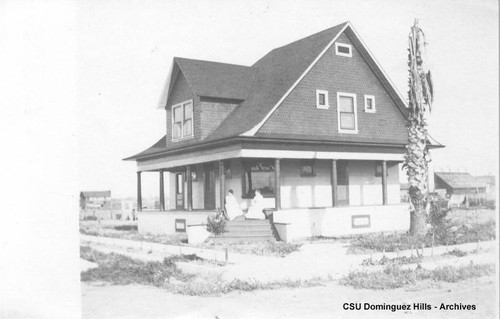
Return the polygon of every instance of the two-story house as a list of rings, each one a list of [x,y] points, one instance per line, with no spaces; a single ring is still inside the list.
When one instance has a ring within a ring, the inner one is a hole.
[[[272,216],[271,220],[281,237],[288,239],[315,236],[334,236],[379,231],[407,230],[409,226],[408,203],[400,204],[399,164],[403,161],[407,140],[406,117],[408,112],[405,101],[361,39],[349,21],[271,51],[251,66],[246,66],[179,58],[174,58],[161,101],[166,113],[166,135],[148,149],[125,160],[137,161],[138,199],[141,208],[141,172],[159,172],[161,211],[139,212],[139,231],[170,233],[183,230],[186,225],[206,221],[206,216],[218,207],[224,207],[225,193],[232,188],[242,210],[247,209],[255,189],[261,190]],[[164,196],[164,172],[168,172],[169,196]],[[430,147],[442,147],[433,140]]]

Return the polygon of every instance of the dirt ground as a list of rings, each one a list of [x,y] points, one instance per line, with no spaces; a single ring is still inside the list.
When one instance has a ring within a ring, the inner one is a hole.
[[[498,318],[498,301],[496,300],[495,277],[485,277],[457,283],[426,283],[424,287],[417,287],[384,291],[358,290],[331,282],[318,287],[273,290],[269,291],[237,292],[215,297],[196,297],[174,294],[158,288],[138,285],[122,286],[113,286],[105,284],[82,284],[82,319],[105,318],[217,318],[221,319],[230,318],[353,318],[360,317],[373,318],[400,317],[404,315],[410,318]],[[343,303],[357,303],[355,302],[377,304],[400,304],[427,303],[432,305],[432,310],[391,311],[387,310],[361,310],[352,311],[343,309]],[[439,310],[441,303],[450,304],[470,304],[476,306],[476,310]]]

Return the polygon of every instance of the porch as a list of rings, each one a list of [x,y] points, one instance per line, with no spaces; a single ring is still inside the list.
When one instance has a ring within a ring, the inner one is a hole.
[[[264,197],[264,206],[273,213],[273,223],[281,238],[287,240],[294,238],[317,236],[335,236],[364,232],[406,229],[409,219],[406,205],[400,205],[399,174],[398,162],[391,153],[384,156],[391,160],[355,159],[347,159],[255,158],[234,158],[137,172],[138,207],[142,207],[141,202],[141,173],[148,172],[159,174],[160,209],[156,211],[139,211],[139,232],[162,233],[166,234],[185,231],[189,225],[205,223],[208,215],[218,208],[224,207],[224,199],[228,190],[232,190],[242,210],[246,211],[250,205],[255,189],[260,189]],[[165,173],[167,173],[168,192],[165,197]],[[397,211],[402,214],[393,216]]]
[[[220,161],[137,172],[137,187],[138,211],[142,211],[141,173],[146,172],[154,172],[159,174],[159,211],[174,210],[207,210],[212,211],[218,208],[224,208],[224,199],[228,190],[232,190],[243,210],[248,209],[256,189],[260,190],[265,199],[265,208],[277,210],[296,208],[315,208],[396,204],[400,202],[399,185],[399,160],[349,160],[242,158],[234,158]],[[165,173],[168,173],[169,195],[165,199]]]

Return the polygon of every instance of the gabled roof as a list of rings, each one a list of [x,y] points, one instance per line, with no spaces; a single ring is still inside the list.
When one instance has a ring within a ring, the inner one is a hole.
[[[254,83],[247,99],[233,111],[219,127],[206,139],[215,139],[242,134],[259,124],[285,94],[327,46],[347,25],[347,23],[343,23],[338,25],[271,51],[252,66],[258,70],[255,78]]]
[[[273,50],[263,57],[250,67],[230,64],[179,58],[174,59],[159,105],[164,108],[178,72],[182,72],[195,94],[200,96],[241,100],[241,102],[212,133],[197,144],[239,136],[254,136],[260,128],[288,95],[344,31],[353,44],[358,50],[394,101],[402,114],[406,117],[408,113],[406,102],[352,26],[350,22],[346,22]],[[148,155],[160,150],[163,138],[151,148],[128,159],[135,158],[140,155]],[[439,143],[432,139],[431,144],[436,147],[443,147]],[[379,142],[394,143],[388,140]]]
[[[370,66],[400,110],[406,118],[408,111],[406,103],[397,89],[349,22],[346,22],[273,50],[253,65],[258,71],[255,77],[254,83],[247,99],[229,115],[226,119],[207,139],[217,139],[237,135],[253,136],[277,108],[286,97],[343,32],[347,34]]]
[[[111,195],[111,191],[83,191],[79,194],[84,197],[86,198],[91,197],[110,197]]]
[[[468,173],[456,172],[435,172],[435,176],[439,177],[440,179],[450,187],[455,189],[466,188],[482,188],[486,187],[486,184],[472,176]]]
[[[255,68],[246,66],[199,60],[190,59],[175,57],[174,61],[180,69],[183,74],[196,95],[200,96],[244,100],[247,96],[254,78]]]

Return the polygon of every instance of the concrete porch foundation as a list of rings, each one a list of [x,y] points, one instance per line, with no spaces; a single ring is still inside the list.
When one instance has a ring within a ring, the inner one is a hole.
[[[317,236],[334,237],[375,232],[390,231],[405,231],[409,229],[410,219],[408,204],[398,204],[396,205],[360,206],[352,207],[304,208],[275,211],[273,215],[273,221],[278,232],[281,240],[288,242],[298,239]]]
[[[182,224],[185,220],[186,232],[189,225],[193,225],[206,224],[208,215],[215,213],[211,210],[196,210],[192,211],[178,210],[174,210],[170,211],[142,211],[137,213],[138,221],[138,231],[140,234],[144,234],[167,235],[179,233],[184,233],[181,231],[176,231],[176,219],[181,221]]]

